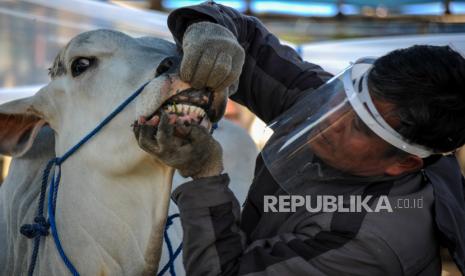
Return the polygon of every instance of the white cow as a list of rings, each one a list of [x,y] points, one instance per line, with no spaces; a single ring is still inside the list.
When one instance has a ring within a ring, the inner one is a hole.
[[[170,98],[180,91],[170,88],[170,78],[163,74],[155,78],[157,68],[166,57],[177,55],[175,46],[167,41],[153,38],[135,39],[118,32],[106,30],[99,30],[82,34],[74,38],[58,55],[51,70],[52,81],[32,97],[0,105],[0,153],[14,155],[10,173],[0,189],[0,271],[0,275],[23,275],[27,271],[33,243],[19,233],[19,226],[32,222],[36,213],[40,182],[40,175],[46,160],[54,155],[61,156],[99,123],[116,107],[145,82],[152,80],[139,97],[115,118],[98,134],[62,165],[60,186],[56,210],[57,229],[65,252],[82,275],[152,275],[156,273],[160,257],[164,226],[168,209],[173,169],[155,160],[139,148],[130,126],[136,120],[142,117],[148,118]],[[66,275],[67,271],[49,235],[42,241],[35,270],[38,275]],[[208,114],[211,120],[220,118],[227,95],[218,95],[213,101]],[[46,122],[53,129],[55,142],[43,138],[33,143],[37,135],[47,137],[42,127]]]

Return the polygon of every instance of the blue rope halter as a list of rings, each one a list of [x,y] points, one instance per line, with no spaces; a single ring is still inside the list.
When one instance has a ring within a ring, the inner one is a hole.
[[[176,276],[175,270],[174,263],[177,257],[181,252],[182,248],[182,242],[174,252],[173,253],[173,249],[171,241],[169,237],[168,229],[173,222],[173,219],[179,217],[179,214],[173,214],[168,217],[167,220],[165,228],[164,233],[165,242],[167,247],[169,256],[169,260],[156,276],[159,276],[164,275],[167,270],[169,269],[171,276]]]
[[[41,188],[38,205],[38,211],[33,224],[26,224],[21,226],[20,232],[28,238],[34,238],[34,245],[30,264],[27,275],[32,276],[35,268],[41,236],[45,236],[49,235],[49,227],[56,247],[63,261],[71,273],[76,276],[80,274],[66,255],[60,241],[56,226],[55,215],[57,197],[57,193],[61,177],[61,165],[84,144],[94,136],[137,97],[143,90],[148,83],[146,82],[112,112],[93,130],[61,157],[54,158],[49,161],[43,173]],[[174,268],[174,263],[175,259],[179,254],[182,247],[182,243],[173,253],[171,242],[168,236],[168,228],[172,223],[172,219],[180,215],[176,214],[169,217],[166,224],[164,234],[169,251],[169,262],[164,266],[170,269],[171,275],[175,275]],[[50,173],[53,168],[56,168],[51,177],[48,201],[48,221],[44,215],[45,196]],[[158,275],[162,275],[167,269],[164,268]]]

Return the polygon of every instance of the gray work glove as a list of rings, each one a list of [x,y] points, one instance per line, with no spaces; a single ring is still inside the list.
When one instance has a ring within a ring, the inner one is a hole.
[[[169,121],[168,115],[163,112],[157,130],[153,126],[136,124],[134,127],[134,132],[139,145],[142,149],[167,165],[177,169],[183,177],[199,178],[219,175],[223,171],[222,150],[221,145],[214,139],[206,128],[198,125],[185,125],[179,120],[172,124]]]
[[[236,89],[229,89],[231,85],[238,81],[244,62],[245,55],[244,50],[238,42],[236,37],[227,29],[221,25],[209,22],[200,22],[192,24],[188,27],[184,34],[182,46],[183,50],[183,57],[180,70],[180,76],[182,80],[191,84],[194,88],[199,89],[207,87],[212,89],[216,92],[222,92],[228,88],[230,93],[234,93]]]

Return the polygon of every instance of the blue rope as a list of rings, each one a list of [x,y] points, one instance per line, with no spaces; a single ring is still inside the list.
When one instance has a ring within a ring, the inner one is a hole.
[[[52,234],[52,236],[55,242],[56,247],[62,259],[66,266],[69,270],[74,276],[78,276],[79,274],[77,270],[69,259],[66,255],[60,241],[56,227],[55,217],[56,203],[57,193],[61,176],[61,165],[57,165],[57,174],[52,175],[52,179],[50,185],[49,195],[48,202],[48,211],[50,227]]]
[[[179,245],[175,252],[173,252],[173,248],[169,236],[168,230],[170,226],[173,222],[173,219],[179,217],[179,214],[173,214],[168,217],[167,220],[165,227],[164,234],[165,242],[168,248],[169,260],[162,269],[157,275],[158,276],[162,276],[169,269],[171,276],[176,276],[175,270],[174,263],[176,259],[180,253],[182,249],[182,243]]]
[[[211,128],[210,132],[211,136],[218,127],[218,123],[213,123]]]
[[[33,224],[26,224],[21,227],[20,232],[28,238],[34,238],[33,252],[31,256],[31,262],[28,271],[28,275],[32,276],[35,268],[41,236],[47,236],[49,233],[48,229],[50,228],[57,249],[63,261],[69,270],[74,275],[79,275],[76,269],[66,255],[61,244],[56,227],[55,215],[57,196],[61,175],[61,165],[84,144],[94,136],[139,95],[148,83],[147,81],[111,113],[93,130],[79,142],[69,150],[61,157],[51,159],[48,163],[43,173],[42,182],[38,205],[38,211]],[[50,173],[53,167],[57,169],[52,176],[49,192],[48,205],[48,223],[43,214],[44,209],[46,189]]]
[[[34,242],[33,251],[31,258],[31,262],[28,271],[28,275],[33,275],[33,273],[38,254],[39,245],[41,236],[46,236],[50,233],[48,231],[49,225],[45,218],[43,214],[44,209],[44,205],[46,190],[48,179],[50,172],[54,164],[54,160],[50,160],[44,170],[42,181],[41,189],[39,199],[39,206],[38,210],[37,215],[34,219],[35,224],[26,224],[21,226],[20,231],[22,234],[29,238],[34,238]]]

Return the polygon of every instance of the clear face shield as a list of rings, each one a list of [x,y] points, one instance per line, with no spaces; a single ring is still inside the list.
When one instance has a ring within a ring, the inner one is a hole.
[[[391,145],[405,152],[424,158],[432,154],[432,151],[422,146],[410,143],[392,128],[380,114],[370,96],[367,85],[367,77],[374,61],[371,57],[359,60],[316,90],[310,92],[289,110],[268,125],[273,134],[263,150],[262,154],[265,164],[276,181],[287,192],[294,187],[312,180],[329,180],[335,178],[339,171],[345,175],[366,176],[384,175],[381,169],[388,161],[386,150],[392,149]]]

